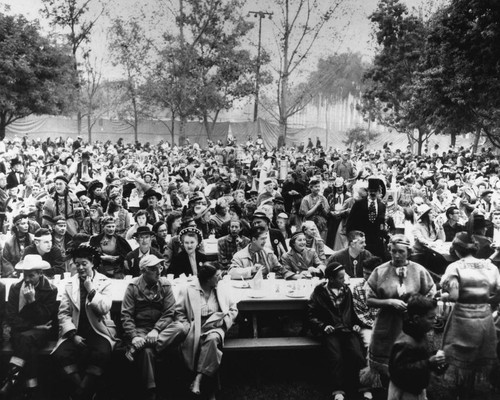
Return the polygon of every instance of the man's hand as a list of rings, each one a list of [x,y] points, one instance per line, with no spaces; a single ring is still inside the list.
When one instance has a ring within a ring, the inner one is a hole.
[[[353,327],[353,331],[359,333],[361,331],[361,327],[358,325],[354,325]]]
[[[86,347],[85,338],[82,337],[78,335],[74,335],[73,337],[73,341],[76,346],[79,347]]]
[[[84,286],[88,293],[90,293],[93,289],[94,291],[94,286],[91,278],[87,276],[84,282]]]
[[[34,302],[35,300],[35,289],[33,285],[29,284],[25,286],[23,290],[23,296],[24,296],[27,303],[29,304]]]
[[[45,324],[39,325],[34,326],[35,329],[46,330],[50,330],[52,327],[52,322],[50,321]]]
[[[137,336],[132,339],[132,345],[137,349],[141,349],[146,343],[146,339],[142,337]]]
[[[327,334],[331,334],[334,333],[335,329],[333,326],[329,325],[328,325],[324,328],[324,332]]]
[[[149,344],[153,345],[157,342],[159,334],[158,330],[154,329],[153,329],[147,334],[146,339],[146,343]]]

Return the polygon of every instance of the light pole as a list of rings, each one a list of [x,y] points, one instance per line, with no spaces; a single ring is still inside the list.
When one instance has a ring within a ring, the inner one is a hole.
[[[259,18],[259,23],[258,46],[257,62],[256,71],[256,84],[255,93],[254,116],[254,122],[257,121],[258,115],[259,92],[260,86],[260,72],[261,50],[261,39],[262,23],[262,19],[267,18],[271,19],[273,14],[272,12],[254,11],[249,11],[248,15],[252,14],[254,17]]]

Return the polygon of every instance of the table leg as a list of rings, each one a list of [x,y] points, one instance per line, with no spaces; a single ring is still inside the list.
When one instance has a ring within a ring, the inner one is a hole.
[[[253,334],[253,338],[258,338],[258,328],[257,319],[257,315],[254,311],[252,314],[252,318]]]

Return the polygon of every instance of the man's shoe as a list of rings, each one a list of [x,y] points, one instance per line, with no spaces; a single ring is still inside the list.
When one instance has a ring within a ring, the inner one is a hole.
[[[17,383],[21,369],[17,366],[13,366],[10,370],[7,375],[1,383],[0,386],[0,397],[6,397],[15,385]]]

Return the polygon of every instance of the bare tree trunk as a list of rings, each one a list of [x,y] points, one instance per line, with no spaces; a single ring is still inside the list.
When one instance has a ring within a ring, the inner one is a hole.
[[[457,133],[453,132],[451,134],[451,141],[450,145],[454,147],[456,144],[456,134]]]
[[[208,141],[209,139],[210,141],[213,135],[213,129],[208,119],[208,117],[205,113],[203,116],[203,122],[206,132]]]
[[[185,116],[180,116],[180,117],[179,138],[178,143],[179,146],[183,146],[185,143],[186,136],[185,133],[185,128],[187,121]]]
[[[172,149],[175,144],[175,115],[173,112],[171,118],[171,145]]]
[[[4,140],[6,132],[6,127],[7,119],[5,113],[1,113],[0,116],[0,141],[3,140]]]
[[[283,39],[283,67],[281,80],[280,107],[279,111],[280,113],[279,123],[280,129],[280,135],[283,139],[282,140],[286,143],[288,111],[288,88],[289,66],[288,52],[289,50],[289,12],[289,0],[285,0],[285,27]]]
[[[473,146],[472,152],[473,150],[473,154],[476,154],[478,149],[479,142],[481,135],[481,128],[480,127],[476,128],[476,129],[474,141]]]

